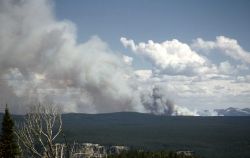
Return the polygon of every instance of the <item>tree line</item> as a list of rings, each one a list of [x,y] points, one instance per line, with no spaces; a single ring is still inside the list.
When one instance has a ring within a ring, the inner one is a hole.
[[[179,154],[175,152],[171,151],[151,151],[135,150],[129,150],[127,151],[121,152],[120,154],[116,155],[108,155],[108,157],[106,158],[198,158],[197,156],[193,155],[186,155],[183,153]]]
[[[47,158],[73,158],[75,153],[74,146],[67,143],[66,137],[63,131],[63,125],[61,115],[61,111],[58,106],[50,105],[42,105],[41,104],[30,107],[30,111],[26,114],[23,121],[17,125],[15,125],[8,108],[6,104],[5,112],[3,117],[2,126],[2,130],[0,140],[0,158],[20,158],[24,157]],[[113,155],[108,155],[107,158],[196,158],[192,155],[178,154],[174,152],[162,151],[151,151],[133,150],[129,150]],[[65,148],[56,145],[56,139],[59,135],[63,136],[65,144],[64,143]]]

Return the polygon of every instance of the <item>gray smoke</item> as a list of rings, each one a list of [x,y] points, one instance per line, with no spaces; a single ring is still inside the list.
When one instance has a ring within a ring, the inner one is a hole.
[[[168,99],[162,90],[158,87],[154,87],[152,90],[152,91],[147,92],[143,94],[142,95],[141,99],[144,106],[147,110],[155,114],[159,114],[172,115],[174,114],[174,106],[173,102]]]
[[[172,115],[175,109],[174,104],[167,100],[165,96],[156,89],[146,95],[141,93],[138,89],[138,81],[135,79],[133,69],[122,60],[122,55],[111,50],[105,42],[101,40],[98,36],[94,36],[84,43],[77,43],[76,26],[71,22],[66,20],[62,21],[58,21],[53,13],[52,2],[48,0],[0,0],[0,104],[8,103],[12,105],[12,111],[16,113],[24,113],[26,105],[41,102],[50,102],[60,104],[65,112],[76,112],[97,113],[123,111],[151,112],[157,114],[165,114]]]

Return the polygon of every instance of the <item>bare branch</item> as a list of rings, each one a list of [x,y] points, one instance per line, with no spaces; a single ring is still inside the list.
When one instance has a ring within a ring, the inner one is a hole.
[[[49,105],[44,105],[38,104],[40,105],[33,106],[30,108],[30,112],[25,116],[25,120],[23,124],[19,127],[16,130],[16,134],[22,144],[30,153],[31,154],[41,158],[45,156],[49,158],[57,158],[59,154],[60,156],[63,149],[61,151],[57,149],[57,146],[55,146],[55,139],[58,137],[62,130],[62,123],[61,114],[59,108],[56,106],[48,104]]]

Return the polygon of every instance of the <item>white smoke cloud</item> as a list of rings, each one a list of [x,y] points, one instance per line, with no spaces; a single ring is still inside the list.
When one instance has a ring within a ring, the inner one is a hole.
[[[134,72],[136,76],[139,80],[146,81],[151,78],[153,73],[152,70],[137,70]]]
[[[185,107],[180,107],[182,106],[175,105],[175,109],[173,110],[176,111],[172,114],[175,115],[190,116],[200,116],[200,115],[197,110],[192,111],[189,109]]]
[[[57,21],[54,17],[49,1],[41,0],[9,1],[1,0],[0,25],[0,50],[1,94],[6,93],[2,99],[8,102],[15,97],[20,104],[26,104],[33,102],[49,100],[61,103],[65,105],[65,111],[98,112],[123,111],[132,111],[136,110],[140,111],[140,103],[137,99],[139,96],[125,76],[131,73],[126,67],[123,61],[110,50],[106,43],[102,41],[99,37],[93,37],[85,43],[79,44],[76,41],[76,29],[73,23],[66,21]]]
[[[151,40],[149,40],[147,44],[142,42],[138,44],[135,44],[133,40],[129,40],[124,37],[123,36],[120,40],[124,47],[129,48],[136,53],[143,56],[153,63],[153,65],[157,67],[159,71],[170,74],[182,74],[191,75],[207,73],[212,73],[216,71],[216,67],[210,64],[209,63],[206,58],[200,55],[194,51],[186,44],[179,41],[175,39],[170,41],[165,41],[161,43],[156,43]]]
[[[131,66],[133,62],[133,58],[125,55],[123,55],[123,59],[125,63]]]
[[[219,65],[219,69],[221,73],[226,74],[233,74],[237,72],[237,71],[236,67],[235,67],[228,62],[229,61],[223,61],[225,62],[221,62]]]
[[[76,26],[71,21],[59,21],[55,18],[50,0],[0,0],[0,96],[1,103],[8,103],[12,105],[12,112],[17,113],[24,113],[26,105],[39,102],[51,102],[62,105],[64,112],[78,112],[97,113],[123,111],[149,112],[157,114],[164,114],[173,115],[174,111],[177,115],[175,105],[166,100],[166,95],[161,95],[159,100],[155,94],[147,96],[147,100],[143,99],[144,86],[142,87],[131,66],[133,58],[125,56],[118,55],[111,50],[108,45],[97,36],[94,36],[84,43],[77,43],[76,38]],[[203,64],[203,59],[194,54],[194,63]],[[186,60],[187,64],[192,61]],[[152,89],[148,92],[152,94]]]
[[[226,55],[236,60],[238,60],[244,63],[249,64],[250,64],[250,52],[245,51],[238,43],[237,40],[223,36],[217,36],[215,41],[206,41],[201,38],[196,39],[193,43],[192,46],[194,48],[202,50],[209,51],[214,49],[218,49]]]
[[[250,83],[246,76],[249,76],[249,71],[248,57],[250,53],[242,49],[242,47],[238,44],[236,40],[221,36],[217,37],[217,41],[207,41],[199,40],[191,45],[175,40],[166,41],[161,43],[154,42],[150,39],[148,43],[143,42],[136,44],[133,39],[119,38],[124,47],[129,48],[137,55],[140,55],[146,58],[151,63],[153,68],[151,72],[143,70],[144,71],[137,70],[136,74],[140,81],[144,82],[144,86],[151,83],[157,83],[169,91],[167,94],[171,94],[171,98],[175,98],[176,102],[175,109],[182,108],[177,110],[179,115],[181,112],[188,114],[190,110],[185,111],[184,109],[189,106],[197,108],[202,111],[205,107],[210,110],[219,106],[224,107],[230,105],[243,107],[248,106],[250,92],[249,94]],[[208,54],[213,49],[219,49],[225,54],[224,59],[222,58],[218,61]],[[236,60],[243,62],[241,63],[235,62],[228,59],[227,56],[229,56]],[[195,115],[200,113],[191,110],[191,114]],[[159,111],[164,111],[164,108],[160,108]],[[203,53],[205,49],[208,53]],[[185,107],[179,106],[177,105],[185,105]],[[152,101],[152,96],[150,100]]]

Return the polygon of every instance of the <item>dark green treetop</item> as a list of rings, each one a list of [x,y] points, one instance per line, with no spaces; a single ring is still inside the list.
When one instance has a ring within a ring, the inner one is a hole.
[[[16,138],[14,132],[14,123],[8,109],[7,104],[6,106],[5,113],[3,117],[2,125],[2,129],[0,141],[0,158],[14,158],[19,156],[20,154],[19,146],[17,145]]]

